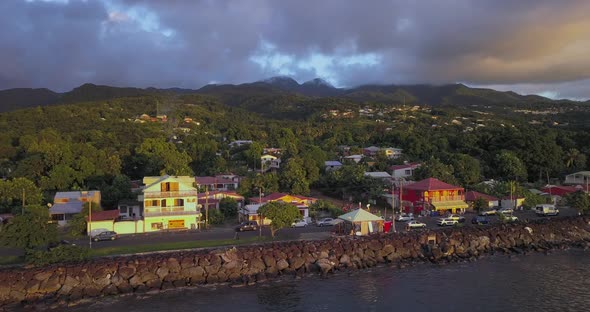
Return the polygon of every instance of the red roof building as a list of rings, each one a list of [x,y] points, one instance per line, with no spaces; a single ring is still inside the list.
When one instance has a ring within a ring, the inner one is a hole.
[[[92,222],[116,220],[119,216],[119,210],[115,209],[116,210],[107,210],[103,211],[95,212],[92,213],[91,218]],[[87,222],[89,218],[87,216]]]
[[[585,185],[578,185],[576,186],[551,186],[543,188],[542,191],[553,196],[558,196],[562,197],[566,195],[571,193],[575,193],[577,191],[583,191],[588,192],[588,190]]]
[[[485,194],[475,191],[469,191],[465,193],[465,201],[467,202],[471,202],[475,201],[479,198],[482,198],[489,202],[492,201],[498,201],[499,199],[493,196]]]
[[[403,190],[402,197],[403,202],[410,202],[412,207],[403,206],[407,213],[413,208],[414,213],[418,213],[424,209],[442,212],[450,211],[451,213],[463,212],[468,206],[465,200],[464,188],[446,183],[434,178],[428,178],[421,181],[402,187]]]
[[[287,203],[291,203],[299,207],[304,206],[306,207],[316,202],[318,200],[315,198],[297,195],[293,195],[282,193],[273,193],[261,198],[257,197],[253,197],[249,199],[250,203],[255,204],[271,202],[276,201],[282,201]]]

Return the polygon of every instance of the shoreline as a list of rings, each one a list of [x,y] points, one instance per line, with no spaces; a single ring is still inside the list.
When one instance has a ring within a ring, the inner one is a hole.
[[[97,297],[118,296],[125,294],[153,294],[172,289],[183,289],[208,285],[212,287],[239,287],[281,279],[285,277],[305,278],[311,275],[325,276],[334,272],[355,271],[385,265],[398,270],[421,263],[447,265],[451,263],[471,262],[483,257],[496,254],[518,255],[533,252],[549,253],[553,250],[563,250],[573,248],[590,249],[590,228],[587,218],[581,217],[566,218],[541,220],[525,224],[501,225],[483,228],[460,228],[400,234],[395,233],[364,237],[340,237],[317,241],[298,241],[278,242],[256,245],[151,255],[120,257],[94,260],[76,264],[60,265],[32,269],[0,270],[0,281],[16,281],[10,285],[0,285],[0,309],[23,307],[56,308],[82,304]]]

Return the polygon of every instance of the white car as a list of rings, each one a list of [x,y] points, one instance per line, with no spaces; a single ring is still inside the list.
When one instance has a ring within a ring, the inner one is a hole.
[[[478,214],[481,216],[484,216],[495,215],[497,211],[496,209],[492,209],[488,210],[482,211]]]
[[[336,220],[332,218],[324,218],[317,222],[317,226],[321,227],[326,226],[332,226],[334,225]]]
[[[305,227],[309,224],[304,220],[299,220],[292,223],[291,227]]]
[[[505,221],[509,223],[518,221],[518,218],[516,216],[510,215],[506,215],[505,217]]]
[[[405,222],[409,221],[414,220],[414,218],[412,214],[400,214],[395,220],[399,222]]]
[[[448,216],[447,215],[446,219],[451,219],[456,221],[460,223],[466,222],[465,221],[465,217],[464,217],[460,215],[454,214],[452,214]]]
[[[498,209],[498,213],[507,214],[512,214],[514,212],[513,209],[509,208],[503,208],[499,210]]]
[[[460,223],[456,220],[445,218],[441,218],[443,219],[439,219],[437,223],[440,226],[452,226],[457,224]]]
[[[421,229],[426,228],[426,224],[418,221],[409,221],[406,226],[407,226],[408,229]]]

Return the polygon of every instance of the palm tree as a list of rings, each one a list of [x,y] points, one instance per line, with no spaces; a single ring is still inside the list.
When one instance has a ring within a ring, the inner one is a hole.
[[[581,154],[580,151],[575,148],[571,148],[567,151],[566,156],[566,166],[567,168],[571,168],[575,166],[577,161]]]

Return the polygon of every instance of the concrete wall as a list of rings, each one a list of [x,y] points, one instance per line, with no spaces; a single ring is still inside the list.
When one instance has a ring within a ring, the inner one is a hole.
[[[227,282],[234,284],[251,284],[281,275],[303,276],[308,273],[328,274],[333,271],[361,269],[375,266],[380,263],[429,262],[451,262],[472,259],[491,252],[520,253],[528,251],[543,251],[554,248],[581,247],[590,249],[590,232],[589,219],[580,217],[545,219],[525,224],[500,225],[487,227],[470,227],[432,231],[386,234],[364,237],[338,237],[321,241],[301,241],[279,242],[235,248],[220,248],[213,250],[195,250],[134,256],[96,259],[81,263],[34,268],[6,269],[0,271],[0,310],[9,310],[28,303],[39,303],[41,309],[56,305],[64,306],[79,299],[127,293],[138,293],[204,284]]]

